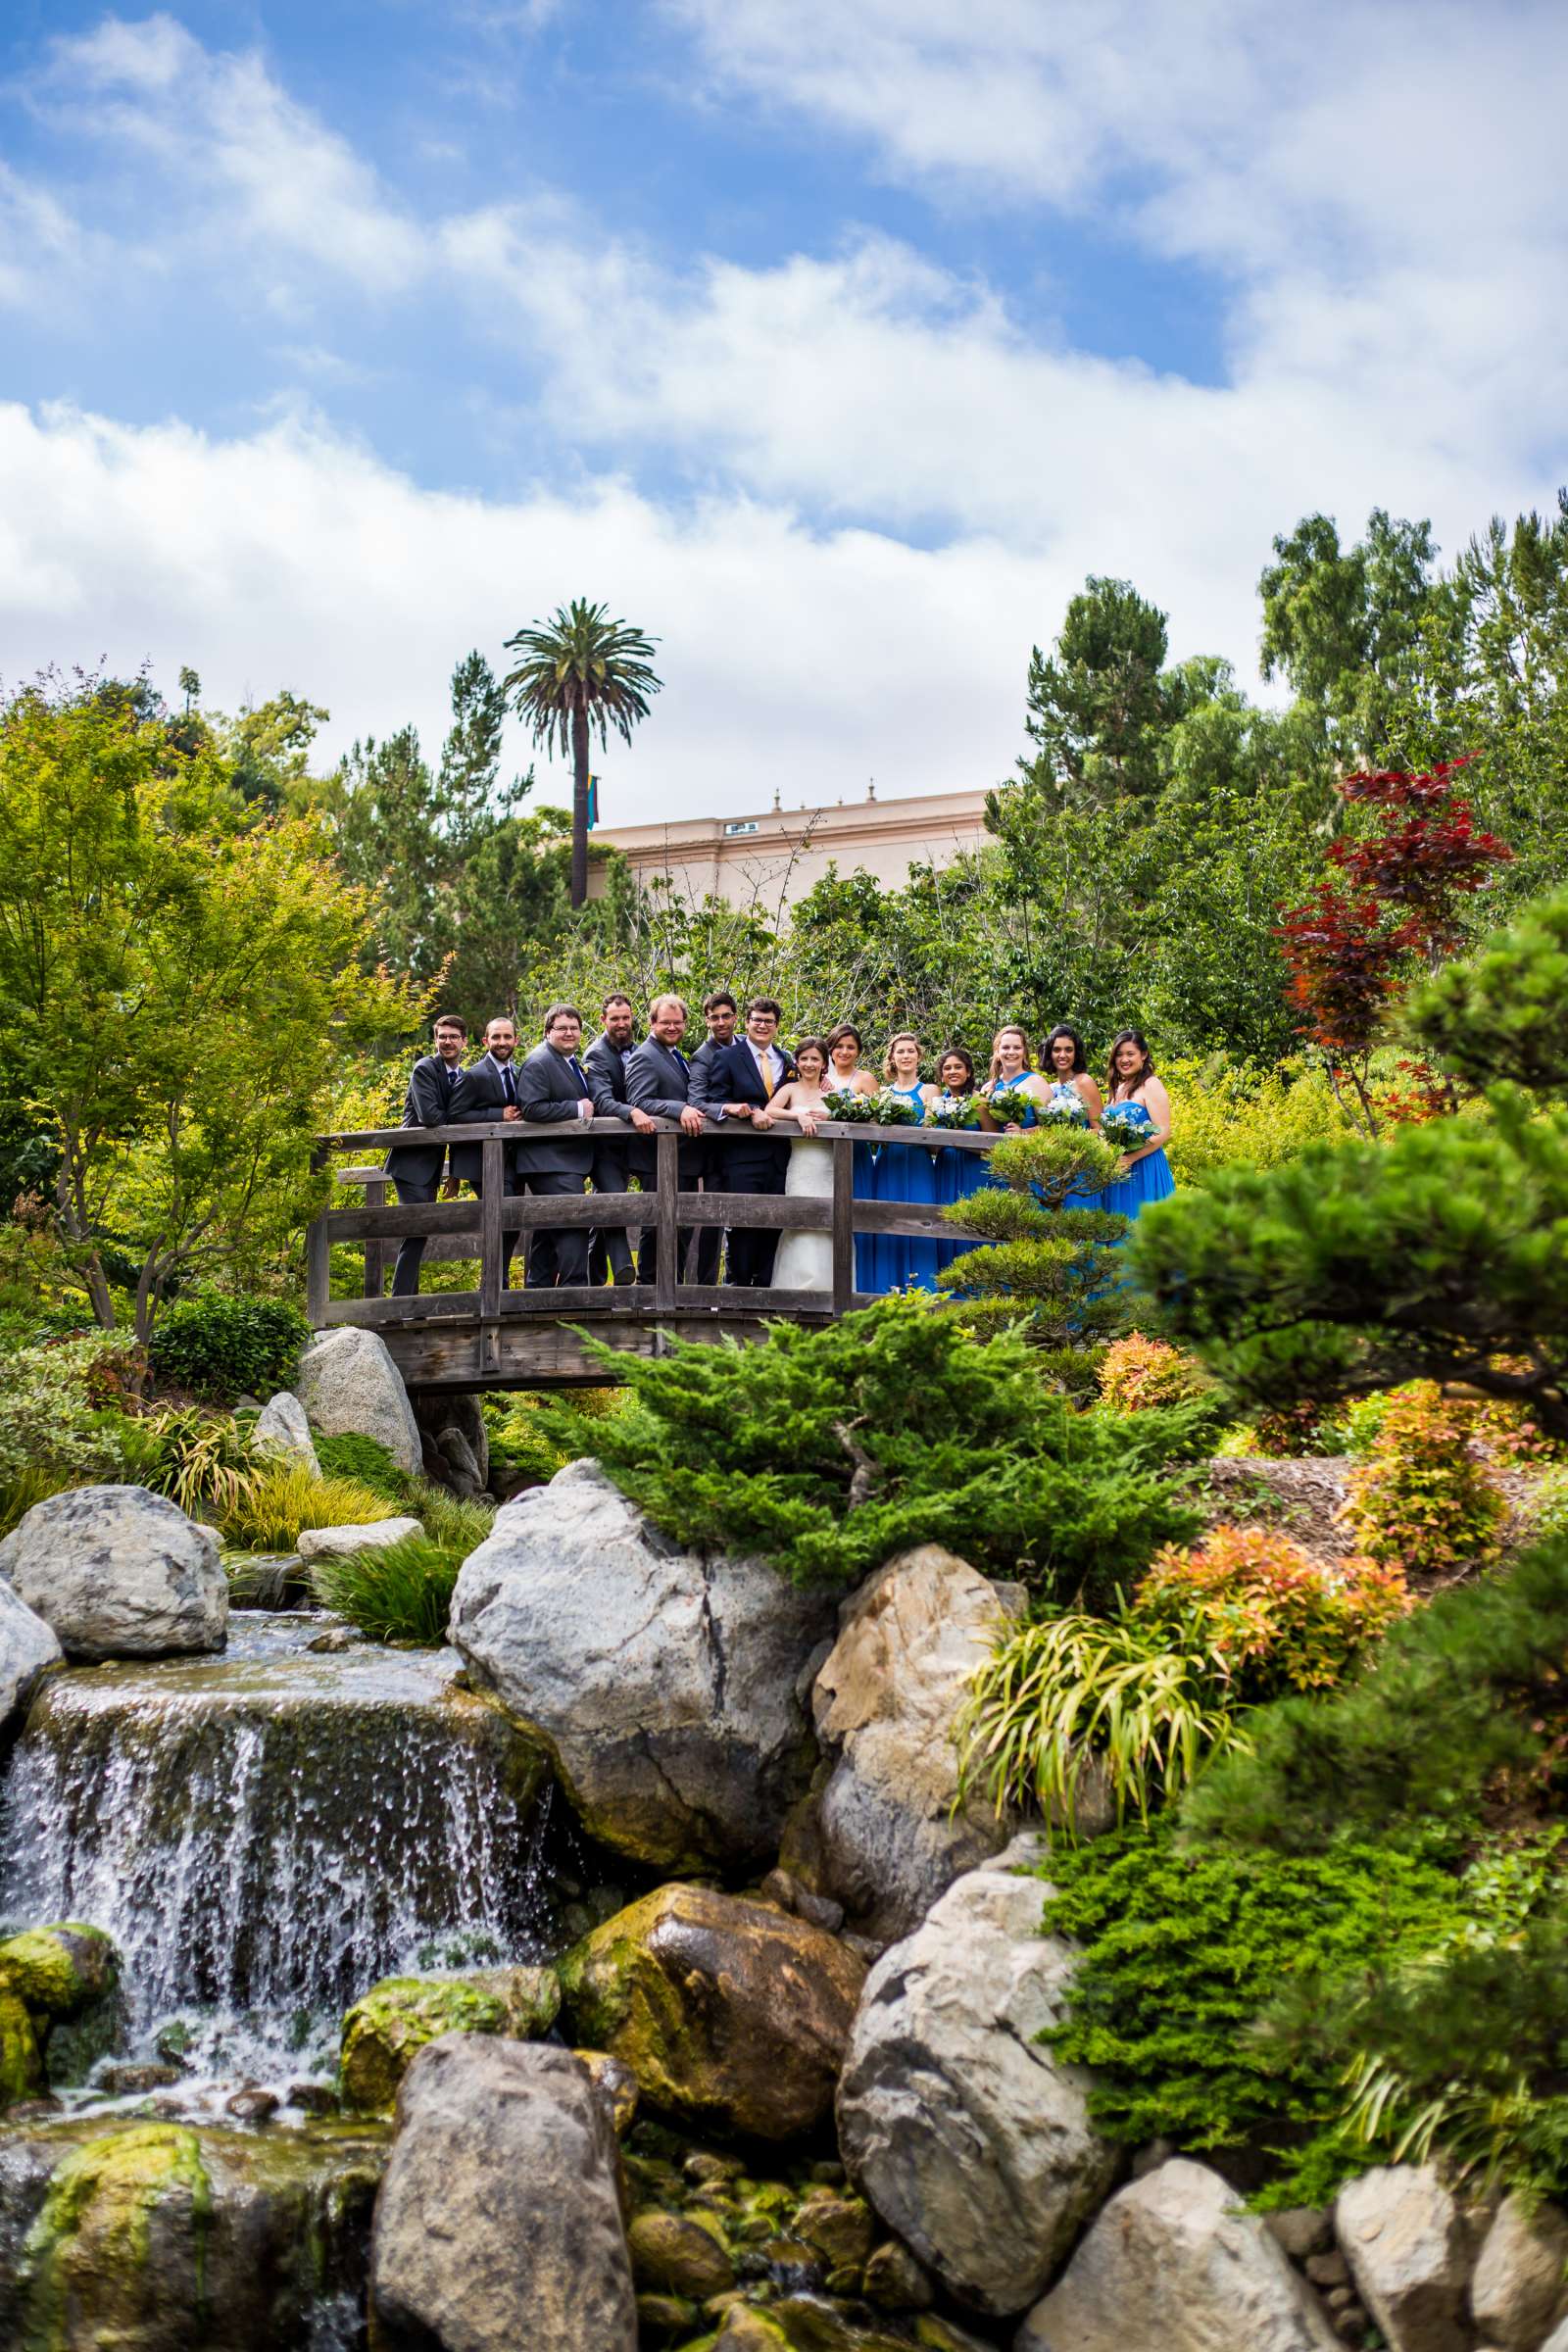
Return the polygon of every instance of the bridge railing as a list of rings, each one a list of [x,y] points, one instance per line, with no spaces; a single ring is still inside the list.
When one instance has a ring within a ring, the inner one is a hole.
[[[392,1328],[461,1319],[493,1326],[522,1318],[631,1318],[680,1324],[700,1314],[755,1319],[765,1312],[807,1317],[838,1315],[866,1300],[855,1286],[855,1234],[963,1238],[937,1203],[868,1200],[854,1194],[854,1147],[858,1143],[986,1154],[1000,1138],[966,1131],[822,1121],[813,1138],[833,1150],[831,1195],[760,1195],[724,1190],[681,1191],[679,1180],[681,1147],[740,1142],[751,1135],[749,1124],[709,1120],[698,1138],[661,1120],[652,1139],[613,1119],[595,1119],[564,1132],[627,1149],[654,1141],[655,1177],[642,1191],[546,1196],[508,1193],[505,1167],[512,1147],[564,1141],[562,1126],[510,1122],[341,1132],[318,1139],[322,1165],[342,1154],[456,1144],[481,1148],[482,1196],[416,1203],[393,1200],[395,1181],[380,1164],[335,1169],[337,1185],[363,1188],[363,1201],[324,1207],[307,1230],[308,1311],[314,1328],[343,1322]],[[594,1227],[653,1230],[657,1237],[657,1281],[530,1290],[504,1288],[506,1235]],[[831,1239],[831,1282],[824,1290],[756,1290],[695,1283],[696,1247],[691,1247],[683,1279],[678,1235],[715,1227],[732,1231],[825,1231]],[[478,1290],[383,1297],[389,1251],[409,1236],[426,1239],[425,1258],[477,1258]],[[364,1294],[351,1299],[331,1298],[331,1250],[355,1242],[364,1248]],[[769,1132],[778,1141],[801,1140],[798,1122],[781,1117]]]

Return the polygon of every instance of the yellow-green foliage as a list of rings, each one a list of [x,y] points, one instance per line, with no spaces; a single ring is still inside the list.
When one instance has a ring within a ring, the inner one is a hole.
[[[1267,1168],[1296,1157],[1310,1142],[1343,1140],[1352,1132],[1322,1071],[1297,1059],[1266,1070],[1214,1057],[1161,1063],[1160,1072],[1172,1100],[1172,1136],[1165,1150],[1178,1185],[1200,1185],[1211,1172],[1237,1160]]]
[[[1435,1383],[1414,1382],[1390,1396],[1367,1456],[1352,1469],[1344,1515],[1362,1553],[1412,1575],[1434,1575],[1495,1558],[1507,1507],[1505,1497],[1472,1437],[1462,1401],[1447,1398]]]
[[[545,1483],[571,1459],[594,1452],[594,1426],[618,1413],[627,1401],[628,1392],[617,1387],[598,1387],[563,1393],[525,1392],[499,1394],[485,1401],[492,1468]]]
[[[1205,1394],[1213,1385],[1200,1360],[1162,1341],[1135,1331],[1109,1343],[1098,1371],[1098,1390],[1102,1401],[1118,1411],[1134,1411],[1177,1403]]]
[[[27,1466],[0,1484],[0,1539],[8,1536],[34,1505],[74,1483],[66,1471]]]
[[[372,1524],[396,1515],[394,1505],[352,1479],[317,1478],[306,1466],[280,1461],[264,1467],[248,1484],[220,1518],[220,1531],[224,1544],[246,1551],[285,1551],[293,1549],[301,1529]]]

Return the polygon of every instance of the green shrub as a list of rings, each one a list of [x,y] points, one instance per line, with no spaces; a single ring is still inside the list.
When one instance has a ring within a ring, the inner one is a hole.
[[[620,1387],[602,1387],[564,1392],[519,1392],[487,1396],[484,1406],[492,1470],[544,1483],[569,1460],[597,1453],[600,1425],[616,1414],[628,1400],[628,1393]]]
[[[220,1517],[239,1506],[261,1467],[253,1451],[249,1434],[226,1415],[209,1415],[194,1407],[166,1408],[127,1423],[122,1441],[126,1478],[172,1497],[190,1517]]]
[[[47,1470],[58,1474],[57,1486],[120,1478],[124,1458],[122,1439],[126,1418],[105,1401],[120,1386],[125,1350],[105,1334],[49,1345],[34,1346],[0,1354],[0,1481],[13,1481],[24,1471]]]
[[[1322,1068],[1293,1059],[1270,1069],[1214,1056],[1205,1061],[1162,1059],[1160,1070],[1172,1102],[1172,1135],[1165,1149],[1178,1186],[1201,1186],[1210,1175],[1234,1161],[1264,1169],[1294,1157],[1312,1143],[1336,1141],[1352,1133]]]
[[[1175,1644],[1206,1656],[1222,1676],[1235,1703],[1252,1704],[1295,1690],[1326,1689],[1344,1680],[1355,1657],[1377,1642],[1411,1603],[1400,1572],[1355,1556],[1328,1567],[1277,1529],[1214,1525],[1196,1547],[1165,1546],[1137,1589],[1134,1604],[1138,1619]]]
[[[28,1511],[40,1502],[74,1483],[63,1472],[40,1467],[21,1469],[0,1483],[0,1541],[12,1533]]]
[[[1283,1989],[1293,1986],[1305,2002],[1327,2000],[1335,1986],[1428,1949],[1451,1932],[1463,1905],[1455,1880],[1428,1859],[1352,1841],[1324,1856],[1188,1849],[1165,1827],[1122,1834],[1052,1857],[1044,1926],[1080,1943],[1069,2019],[1051,2038],[1057,2057],[1095,2069],[1089,2108],[1102,2131],[1132,2144],[1160,2135],[1194,2152],[1244,2147],[1272,2157],[1276,2177],[1296,2149],[1332,2127],[1343,2110],[1345,2055],[1262,2030]]]
[[[357,1626],[369,1640],[438,1647],[444,1642],[452,1595],[466,1551],[413,1535],[392,1545],[314,1564],[310,1580],[315,1596],[325,1606]]]
[[[454,1554],[460,1563],[489,1536],[493,1526],[495,1506],[487,1499],[462,1498],[424,1479],[406,1481],[406,1508],[421,1520],[428,1540],[438,1548]]]
[[[1250,1716],[1250,1756],[1216,1759],[1184,1801],[1183,1818],[1204,1838],[1296,1852],[1326,1849],[1342,1834],[1407,1843],[1428,1842],[1441,1832],[1457,1847],[1479,1823],[1489,1792],[1500,1787],[1549,1812],[1566,1734],[1563,1660],[1568,1653],[1568,1537],[1556,1537],[1525,1553],[1508,1572],[1448,1590],[1392,1630],[1361,1678],[1328,1699],[1284,1699]]]
[[[1114,1176],[1119,1159],[1110,1146],[1087,1130],[1055,1125],[1003,1139],[989,1158],[993,1189],[977,1192],[944,1211],[949,1220],[984,1237],[985,1246],[968,1249],[939,1274],[941,1291],[964,1304],[1004,1301],[1032,1345],[1059,1359],[1099,1350],[1130,1320],[1129,1295],[1121,1281],[1107,1277],[1107,1249],[1126,1236],[1127,1219],[1073,1202],[1076,1195],[1097,1191]]]
[[[288,1551],[294,1549],[301,1529],[371,1524],[396,1515],[384,1498],[352,1479],[318,1479],[305,1466],[273,1460],[252,1477],[230,1506],[222,1511],[218,1522],[224,1544],[242,1551]]]
[[[409,1474],[403,1471],[387,1448],[378,1442],[356,1432],[327,1437],[313,1432],[313,1443],[323,1477],[351,1479],[393,1503],[404,1504],[411,1482]]]
[[[264,1396],[292,1384],[301,1352],[311,1336],[310,1326],[296,1308],[283,1301],[208,1293],[169,1307],[156,1325],[147,1353],[160,1382],[217,1401],[227,1401],[244,1393]]]
[[[1183,1648],[1128,1611],[1105,1620],[1072,1612],[1039,1619],[1006,1636],[976,1675],[956,1728],[963,1785],[981,1787],[998,1810],[1033,1806],[1075,1836],[1080,1800],[1104,1775],[1121,1821],[1130,1803],[1146,1822],[1152,1807],[1185,1788],[1207,1753],[1240,1740],[1223,1681],[1201,1648]]]
[[[1198,1532],[1198,1513],[1157,1471],[1172,1425],[1157,1411],[1116,1418],[1078,1413],[1043,1386],[1028,1348],[1014,1332],[979,1342],[918,1296],[899,1296],[824,1326],[773,1325],[760,1345],[677,1344],[659,1359],[630,1358],[593,1342],[600,1358],[623,1371],[633,1401],[595,1429],[595,1451],[609,1474],[666,1532],[695,1548],[760,1553],[799,1583],[843,1587],[910,1545],[940,1541],[987,1571],[1020,1577],[1044,1590],[1104,1597],[1145,1565],[1159,1544]]]

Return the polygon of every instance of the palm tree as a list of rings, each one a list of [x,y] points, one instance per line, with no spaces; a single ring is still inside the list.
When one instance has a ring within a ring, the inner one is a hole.
[[[516,712],[532,725],[534,743],[571,753],[574,771],[570,897],[573,908],[583,906],[587,893],[587,846],[590,738],[595,725],[605,746],[612,725],[629,744],[634,724],[648,715],[648,698],[662,687],[650,664],[654,642],[637,629],[606,618],[606,607],[577,600],[556,612],[549,625],[523,628],[504,643],[520,657],[502,684]]]

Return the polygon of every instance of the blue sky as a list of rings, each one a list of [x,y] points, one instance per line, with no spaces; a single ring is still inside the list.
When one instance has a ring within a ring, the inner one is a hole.
[[[992,783],[1018,750],[1026,661],[1089,570],[1126,574],[1170,610],[1173,652],[1223,651],[1250,678],[1258,631],[1253,587],[1272,534],[1318,507],[1357,529],[1371,504],[1431,516],[1449,551],[1494,511],[1545,502],[1568,469],[1563,182],[1552,161],[1568,84],[1568,29],[1557,6],[1324,5],[1268,11],[1234,0],[544,0],[179,7],[148,15],[13,0],[0,43],[0,665],[11,678],[47,660],[194,665],[226,708],[287,684],[331,708],[324,750],[412,719],[438,740],[452,662],[575,594],[600,596],[659,636],[666,690],[634,749],[605,760],[607,820],[836,798]]]

